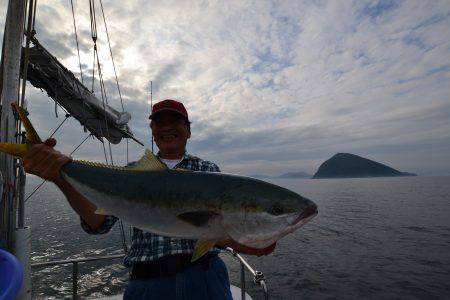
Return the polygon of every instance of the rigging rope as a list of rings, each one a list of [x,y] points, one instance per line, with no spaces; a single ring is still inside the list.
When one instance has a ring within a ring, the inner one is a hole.
[[[97,39],[97,28],[96,24],[95,5],[95,1],[93,0],[89,0],[90,8],[90,16],[91,32],[92,38],[94,42],[95,43]]]
[[[81,82],[84,86],[84,79],[81,62],[78,39],[76,23],[75,15],[74,11],[73,0],[70,0],[73,20],[74,29],[76,44],[77,48],[77,52],[79,64]],[[84,101],[82,102],[83,106],[82,104],[83,128],[84,132],[87,132],[86,124],[85,109],[85,105]],[[80,89],[78,85],[76,85],[78,91],[80,94]],[[93,91],[94,85],[93,87],[94,82],[92,82],[92,93]],[[94,78],[94,73],[93,75],[93,80]],[[93,72],[95,71],[93,68]]]
[[[111,165],[114,165],[113,157],[112,154],[111,143],[108,141],[109,148],[110,156]]]
[[[95,66],[97,47],[97,28],[96,21],[95,8],[95,4],[94,0],[89,0],[90,10],[90,16],[91,36],[94,44],[93,49],[94,53],[93,57],[93,61],[92,82],[92,87],[91,92],[94,93],[95,70]]]
[[[105,27],[106,34],[110,52],[113,68],[115,76],[116,83],[121,103],[122,111],[124,111],[124,107],[122,97],[119,83],[115,65],[114,59],[111,46],[108,29],[107,26],[106,20],[103,8],[102,0],[99,0],[101,8],[103,18]]]
[[[24,107],[26,90],[27,75],[29,60],[29,51],[30,47],[31,37],[35,34],[34,25],[36,10],[36,4],[37,0],[30,0],[27,3],[28,7],[27,22],[26,38],[26,42],[24,54],[23,69],[23,75],[21,83],[22,84],[21,88],[20,103],[17,103],[22,107]],[[15,188],[14,186],[15,193],[19,199],[19,204],[21,197],[19,196],[21,193],[15,189],[20,187],[21,176],[14,176],[14,180]],[[16,142],[18,144],[22,125],[20,119],[16,123]],[[14,169],[14,173],[17,174],[18,170],[17,166],[18,166],[22,163],[17,160],[16,161]],[[25,205],[25,200],[20,206]]]
[[[60,128],[70,116],[70,114],[66,114],[65,118],[59,125],[51,134],[49,138],[52,138],[53,136]]]
[[[95,52],[97,59],[97,66],[99,78],[99,82],[101,95],[104,112],[104,116],[105,124],[107,135],[109,135],[109,128],[108,123],[106,117],[106,105],[108,104],[108,100],[104,83],[102,71],[97,49],[96,48]],[[113,166],[114,164],[112,154],[111,143],[108,141],[110,156],[110,161]]]
[[[95,75],[96,56],[95,54],[97,49],[96,47],[96,43],[94,43],[94,50],[93,61],[92,74],[92,78],[91,93],[94,93],[94,89]]]
[[[105,158],[105,161],[107,165],[109,164],[108,160],[105,146],[104,140],[102,137],[102,143],[101,143],[102,145]]]
[[[104,83],[103,76],[101,69],[101,65],[99,59],[97,49],[95,49],[95,53],[97,57],[97,67],[98,71],[100,88],[101,92],[101,95],[104,111],[106,108],[105,104],[108,104],[108,100]],[[119,220],[119,228],[121,236],[122,242],[122,246],[125,253],[128,253],[128,246],[126,242],[124,227],[123,222],[122,220]],[[111,165],[114,165],[113,157],[112,152],[111,143],[108,141],[109,152],[110,156],[110,161]],[[107,132],[109,135],[109,129],[105,113],[105,123]],[[106,163],[108,164],[108,161],[104,144],[103,142],[103,148],[105,156]]]
[[[92,39],[94,43],[93,73],[92,84],[92,92],[94,92],[95,70],[95,64],[97,61],[97,70],[99,78],[100,91],[104,110],[105,121],[105,125],[108,136],[109,134],[109,128],[106,117],[106,104],[108,104],[108,100],[104,83],[100,60],[98,53],[97,42],[97,29],[94,0],[89,0],[90,4],[90,10],[91,32]],[[117,85],[120,99],[121,101],[122,111],[124,111],[124,108],[120,89],[117,75],[113,58],[112,51],[109,38],[109,34],[107,30],[106,20],[104,14],[103,6],[101,0],[100,1],[101,9],[106,31],[109,48],[114,70]],[[128,251],[128,247],[126,243],[125,234],[122,220],[119,221],[120,226],[119,227],[121,235],[122,241],[122,245],[125,253],[129,252]],[[110,160],[111,165],[114,165],[113,157],[112,152],[111,143],[108,141]],[[103,141],[103,148],[105,156],[105,160],[108,165],[108,160],[104,143]],[[128,154],[127,156],[127,164],[128,162]],[[128,145],[127,150],[128,152]]]
[[[83,145],[85,141],[91,136],[92,136],[92,134],[88,134],[88,136],[86,136],[86,137],[72,152],[68,155],[71,156],[77,149],[78,151],[79,147],[81,147],[82,143]]]
[[[35,24],[36,12],[37,0],[34,1],[34,6],[33,11],[34,11],[33,15],[32,26],[32,32],[34,35],[36,31],[35,30]]]
[[[89,0],[90,21],[91,29],[91,35],[93,42],[93,57],[92,80],[91,92],[94,93],[95,78],[96,64],[99,77],[99,82],[105,116],[106,131],[109,133],[109,128],[106,116],[106,106],[108,102],[98,51],[97,44],[97,30],[95,0]],[[102,1],[100,0],[101,9],[110,53],[114,71],[115,78],[120,100],[122,109],[124,112],[124,106],[113,55],[105,16]],[[35,34],[35,18],[36,4],[37,0],[29,0],[30,10],[28,19],[27,50],[29,47],[29,41],[31,36]],[[70,0],[74,27],[81,81],[84,85],[84,79],[81,62],[81,61],[75,15],[73,0]],[[122,220],[120,220],[120,229],[123,247],[125,253],[129,252],[126,242],[124,228]],[[22,100],[21,102],[23,105],[25,92],[27,64],[24,64],[24,81],[22,89]],[[25,204],[44,184],[47,180],[43,180],[24,201]],[[66,114],[65,118],[52,133],[50,137],[52,137],[62,126],[70,116],[65,109]],[[92,134],[90,134],[68,155],[71,155],[81,147]],[[108,140],[110,159],[110,163],[114,166],[111,144]],[[104,141],[102,143],[106,162],[108,165],[108,160],[104,143]],[[127,165],[128,163],[128,138],[127,140]],[[27,59],[28,50],[24,55]],[[56,117],[57,115],[57,107],[55,106]],[[27,63],[28,59],[24,61]]]
[[[33,191],[24,201],[25,204],[42,186],[46,181],[47,183],[47,180],[43,180]]]
[[[35,10],[36,6],[34,4],[34,0],[29,0],[29,11],[27,17],[26,43],[24,55],[23,70],[22,69],[23,74],[21,94],[20,103],[20,105],[22,108],[25,100],[26,84],[26,82],[29,59],[29,50],[30,46],[31,38],[34,33],[33,17],[35,14]],[[20,131],[20,122],[18,122],[18,131]]]
[[[104,115],[105,125],[108,136],[109,134],[109,128],[108,123],[106,117],[106,109],[105,100],[108,105],[108,101],[105,88],[102,71],[101,69],[101,65],[98,53],[97,42],[97,29],[95,9],[95,4],[94,0],[89,0],[90,4],[90,12],[91,32],[91,36],[94,43],[93,58],[93,65],[92,88],[92,93],[94,93],[95,71],[95,66],[97,61],[97,68],[99,79],[100,91],[102,99],[103,106],[105,114]],[[111,159],[112,163],[112,153],[110,143],[108,140]]]
[[[103,19],[105,27],[105,30],[107,38],[110,54],[114,72],[116,83],[117,88],[121,104],[122,110],[123,113],[124,111],[123,99],[122,96],[120,86],[115,65],[115,63],[111,45],[110,40],[106,19],[103,7],[102,0],[99,0]],[[129,142],[127,138],[126,140],[126,155],[127,165],[129,162]]]
[[[81,83],[84,84],[83,72],[82,71],[81,61],[79,47],[78,39],[77,34],[77,30],[75,16],[74,11],[73,0],[70,0],[71,4],[72,15],[73,19],[73,23],[75,35],[76,44],[77,48],[78,59],[79,63],[80,75],[81,79]]]

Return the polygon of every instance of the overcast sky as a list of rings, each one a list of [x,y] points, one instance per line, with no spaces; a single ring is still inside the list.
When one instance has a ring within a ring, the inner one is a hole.
[[[223,171],[242,174],[276,174],[295,171],[303,171],[313,174],[322,162],[338,152],[349,152],[387,164],[397,169],[427,175],[450,174],[450,1],[167,1],[103,1],[104,8],[125,107],[132,115],[131,126],[135,136],[151,147],[148,123],[149,105],[149,81],[154,81],[154,99],[177,98],[186,105],[193,123],[188,152],[217,163]],[[36,23],[37,38],[62,62],[79,77],[79,71],[70,1],[38,0]],[[55,119],[54,103],[45,93],[31,87],[26,90],[31,117],[42,137],[46,137],[63,119],[62,111]],[[83,72],[92,73],[92,43],[90,29],[88,1],[74,1]],[[110,102],[115,108],[120,109],[99,3],[96,1],[100,57]],[[69,120],[57,134],[58,149],[68,154],[86,135],[76,120]],[[102,144],[90,139],[74,154],[75,158],[103,160]],[[125,163],[126,142],[112,148],[117,163]],[[130,140],[130,161],[143,154],[143,148]],[[4,26],[7,0],[0,3],[0,27]]]

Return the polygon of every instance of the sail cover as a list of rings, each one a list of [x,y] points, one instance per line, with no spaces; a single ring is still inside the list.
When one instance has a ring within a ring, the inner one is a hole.
[[[29,57],[27,75],[27,80],[35,87],[45,90],[49,96],[63,107],[87,129],[101,141],[103,137],[114,144],[118,144],[122,138],[131,138],[140,143],[139,141],[134,138],[132,132],[127,124],[131,118],[129,112],[120,112],[116,110],[100,100],[90,91],[66,68],[40,44],[36,38],[32,39],[34,46],[29,48]]]

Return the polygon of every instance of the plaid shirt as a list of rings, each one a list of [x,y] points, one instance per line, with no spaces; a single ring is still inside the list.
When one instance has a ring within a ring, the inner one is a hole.
[[[189,254],[193,252],[195,246],[196,240],[181,239],[162,236],[143,231],[137,228],[133,227],[133,233],[131,246],[124,260],[124,264],[126,267],[130,267],[135,263],[145,261],[152,261],[167,255],[180,254]],[[182,161],[175,166],[175,168],[181,168],[195,171],[220,172],[219,166],[211,162],[203,160],[199,158],[186,153]],[[90,234],[103,234],[108,233],[118,219],[116,216],[107,215],[103,224],[98,229],[94,230],[81,218],[81,225],[84,231]]]

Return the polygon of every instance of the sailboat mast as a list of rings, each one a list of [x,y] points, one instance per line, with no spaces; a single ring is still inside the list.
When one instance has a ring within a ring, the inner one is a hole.
[[[1,100],[2,107],[0,125],[0,138],[2,142],[10,142],[14,143],[16,140],[16,129],[17,123],[12,110],[11,103],[18,103],[19,98],[20,78],[20,67],[22,43],[24,32],[25,0],[9,0],[6,20],[4,34],[3,73]],[[0,231],[1,237],[5,240],[10,251],[15,252],[14,233],[16,226],[16,215],[14,199],[14,184],[16,176],[16,169],[14,165],[14,158],[5,154],[0,154],[0,170],[3,176],[5,192],[4,196],[1,200],[0,212],[2,213],[2,222],[0,222]]]
[[[151,116],[153,105],[153,96],[152,81],[150,81],[150,114]],[[151,150],[153,154],[154,152],[154,138],[152,133],[151,138]]]

